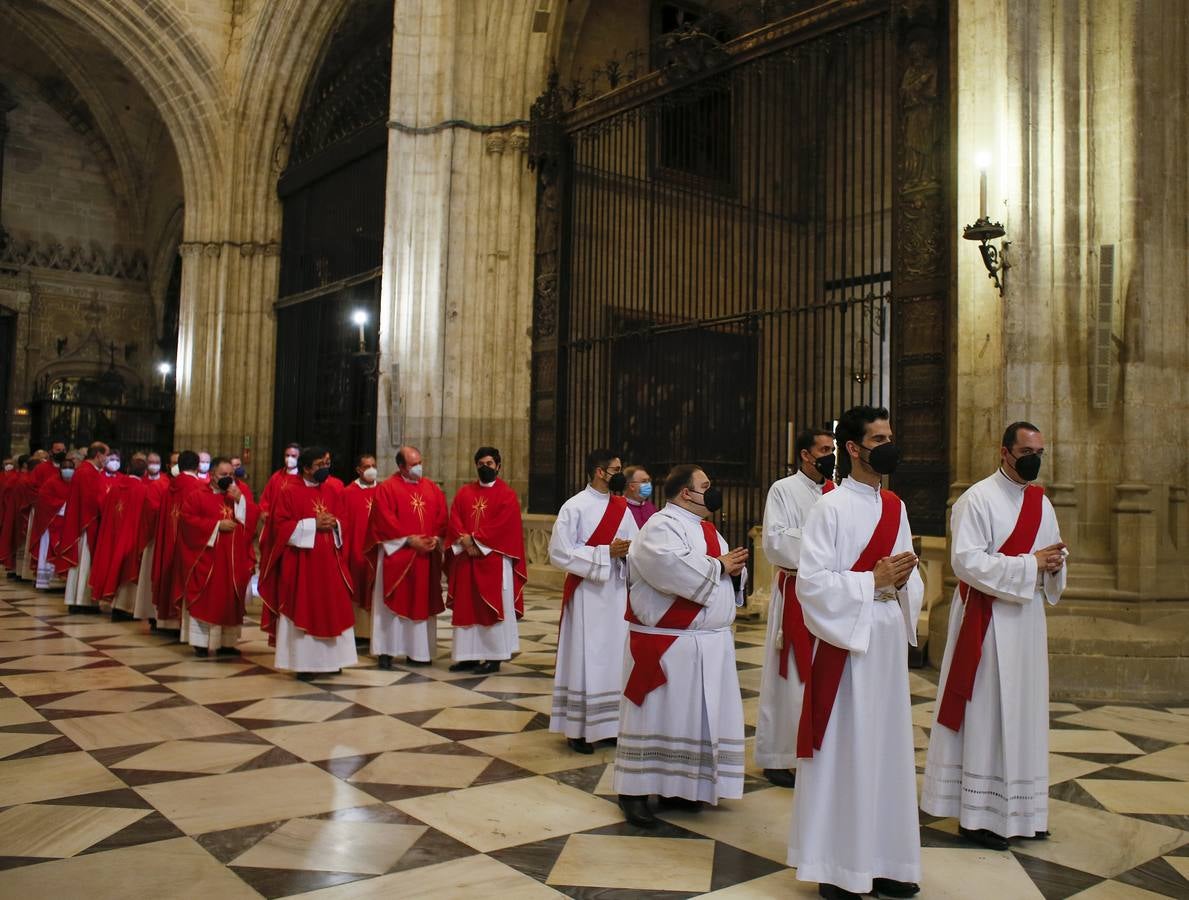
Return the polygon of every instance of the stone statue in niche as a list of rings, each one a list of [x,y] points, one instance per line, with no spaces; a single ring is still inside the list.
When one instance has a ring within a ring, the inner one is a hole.
[[[939,186],[937,149],[940,142],[938,106],[939,98],[938,67],[930,52],[929,42],[922,38],[915,38],[908,45],[908,60],[900,85],[903,139],[902,173],[905,189]]]
[[[913,278],[931,277],[937,275],[944,255],[940,226],[944,220],[938,194],[934,192],[919,192],[903,195],[900,206],[902,238],[901,249],[903,266],[906,274]]]

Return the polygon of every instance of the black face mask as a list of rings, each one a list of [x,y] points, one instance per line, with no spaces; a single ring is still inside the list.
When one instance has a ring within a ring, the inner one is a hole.
[[[612,475],[608,480],[608,485],[610,492],[617,494],[622,494],[626,487],[626,476],[621,472]]]
[[[216,482],[216,483],[220,490],[226,492],[234,483],[234,478],[231,475],[220,477]]]
[[[330,476],[331,472],[330,467],[320,467],[313,473],[312,480],[317,484],[324,484]]]
[[[1042,461],[1042,457],[1038,454],[1030,454],[1019,457],[1013,457],[1015,469],[1020,478],[1027,482],[1033,481],[1038,477]]]
[[[66,459],[67,453],[66,455],[65,451],[60,451],[53,454],[53,461],[59,465],[61,465]]]
[[[479,466],[477,472],[479,481],[484,484],[491,484],[496,480],[498,473],[496,469],[488,466]]]
[[[711,486],[704,492],[691,491],[691,493],[701,493],[703,498],[702,503],[708,511],[712,513],[716,512],[722,508],[723,500],[721,491],[715,486]]]
[[[234,474],[235,478],[239,479],[243,479],[246,474],[246,470],[243,466],[235,467]]]
[[[884,476],[893,474],[897,467],[900,460],[900,450],[894,443],[886,443],[873,448],[860,447],[869,451],[867,463],[877,474]]]
[[[833,454],[826,456],[817,458],[814,462],[814,466],[819,473],[827,480],[831,478],[834,472],[835,466],[835,458]]]
[[[129,471],[130,476],[139,478],[144,476],[147,470],[147,463],[133,463]]]

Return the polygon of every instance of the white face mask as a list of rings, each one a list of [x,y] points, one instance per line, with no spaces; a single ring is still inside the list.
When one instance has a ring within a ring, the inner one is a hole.
[[[285,468],[289,471],[294,471],[297,469],[298,461],[298,456],[285,455]]]
[[[423,464],[417,464],[408,468],[406,476],[408,479],[415,482],[421,480],[423,473]]]
[[[61,468],[61,475],[64,480],[69,481],[74,477],[75,471],[73,468]]]
[[[120,460],[117,458],[108,458],[105,463],[105,467],[108,472],[114,473],[119,471],[120,467]]]
[[[209,472],[211,464],[209,460],[207,461],[200,461],[198,467],[198,471],[204,474]]]
[[[178,477],[180,474],[179,464],[175,463],[171,465],[170,472],[173,477]]]
[[[364,470],[362,477],[365,483],[371,483],[375,481],[378,475],[378,471],[376,467],[369,467]]]
[[[15,468],[14,464],[9,463],[4,465],[4,471],[7,472],[13,471]]]
[[[161,463],[148,463],[147,469],[149,473],[155,475],[159,473],[161,469]]]

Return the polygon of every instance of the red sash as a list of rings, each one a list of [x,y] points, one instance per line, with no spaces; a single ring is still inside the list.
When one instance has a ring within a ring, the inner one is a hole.
[[[597,526],[584,545],[592,547],[611,544],[622,520],[627,503],[624,497],[613,494],[609,499],[608,505]],[[566,607],[577,588],[584,579],[569,572],[564,580],[562,604],[559,625],[564,616]]]
[[[803,703],[798,732],[797,752],[798,758],[809,758],[821,747],[848,657],[850,652],[820,639],[816,643],[816,651],[805,682]],[[897,495],[887,490],[881,490],[882,509],[880,517],[868,544],[850,570],[854,572],[871,572],[878,562],[892,553],[899,531],[902,504]]]
[[[972,697],[976,673],[981,659],[983,643],[991,621],[994,597],[978,590],[963,582],[959,584],[960,595],[964,602],[964,614],[951,662],[949,673],[937,716],[938,723],[954,731],[960,730],[963,725],[966,705]],[[1008,557],[1020,556],[1032,550],[1041,524],[1043,488],[1037,485],[1029,485],[1024,490],[1023,501],[1014,529],[999,549],[999,553]]]
[[[812,657],[812,637],[805,626],[802,612],[795,590],[795,578],[793,573],[781,570],[778,576],[777,584],[783,600],[781,631],[781,643],[779,649],[779,675],[787,680],[790,650],[794,657],[799,679],[805,682]],[[826,479],[822,488],[823,495],[833,490],[835,486],[832,480]]]
[[[661,664],[662,657],[676,640],[678,636],[643,633],[632,631],[629,635],[629,648],[633,661],[633,667],[624,690],[624,696],[640,707],[649,693],[668,682]],[[704,607],[688,599],[677,597],[657,623],[656,628],[682,630],[687,629]],[[706,544],[707,555],[718,558],[720,545],[717,532],[713,524],[704,519],[701,524]],[[626,619],[633,624],[641,624],[628,605]]]

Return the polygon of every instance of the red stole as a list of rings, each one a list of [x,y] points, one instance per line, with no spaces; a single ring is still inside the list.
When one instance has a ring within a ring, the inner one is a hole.
[[[664,635],[633,631],[629,632],[629,648],[633,661],[633,667],[624,690],[624,696],[640,707],[649,693],[668,682],[661,664],[662,657],[677,639],[677,635]],[[677,597],[654,627],[662,629],[683,630],[687,629],[704,607],[686,598]],[[718,535],[714,525],[710,521],[703,519],[701,525],[708,555],[716,558],[721,555]],[[633,624],[641,624],[628,605],[626,618]]]
[[[972,697],[975,677],[981,659],[983,643],[991,621],[994,597],[961,582],[959,586],[960,595],[964,601],[965,611],[952,658],[949,673],[937,715],[937,722],[954,731],[960,730],[963,725],[966,705]],[[999,553],[1008,557],[1020,556],[1031,551],[1038,533],[1042,516],[1043,487],[1029,484],[1024,491],[1022,504],[1014,529],[999,549]]]
[[[781,642],[779,650],[779,675],[787,680],[790,650],[794,657],[799,679],[804,682],[806,678],[812,658],[812,637],[805,625],[802,611],[796,595],[795,580],[791,573],[781,570],[778,576],[777,585],[783,599],[781,634]],[[835,486],[832,480],[826,479],[822,487],[823,495],[833,490]]]
[[[609,545],[614,538],[623,517],[627,504],[626,500],[623,496],[611,495],[604,513],[594,531],[585,543],[585,546],[593,546]],[[559,619],[559,626],[564,617],[566,607],[577,589],[584,579],[569,572],[564,579],[561,613]]]
[[[818,639],[811,666],[807,667],[809,677],[804,682],[804,696],[798,732],[797,751],[798,758],[809,758],[821,747],[848,657],[849,651]],[[899,531],[902,503],[892,491],[881,490],[882,509],[880,517],[866,547],[849,571],[866,572],[872,571],[878,561],[892,554]]]

